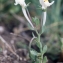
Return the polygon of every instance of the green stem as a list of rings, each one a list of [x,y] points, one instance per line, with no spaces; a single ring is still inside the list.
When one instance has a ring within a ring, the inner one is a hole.
[[[42,22],[43,18],[42,19],[43,15],[43,12],[41,15],[41,21],[40,32],[42,35],[42,28],[43,20]]]
[[[38,34],[38,41],[40,46],[41,58],[41,59],[40,63],[43,63],[43,58],[42,49],[42,45],[40,40],[40,36],[42,35]]]

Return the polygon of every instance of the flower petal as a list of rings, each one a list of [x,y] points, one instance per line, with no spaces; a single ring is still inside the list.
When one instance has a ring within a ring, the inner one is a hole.
[[[49,2],[44,2],[47,7],[52,5],[54,2],[53,0],[50,4]]]

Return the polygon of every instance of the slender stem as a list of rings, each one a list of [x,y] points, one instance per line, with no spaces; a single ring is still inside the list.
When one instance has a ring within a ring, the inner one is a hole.
[[[43,60],[42,62],[43,58],[42,49],[42,45],[40,40],[40,36],[42,35],[38,34],[38,40],[40,47],[41,56],[42,60],[41,58],[41,63],[43,63]]]
[[[43,12],[41,15],[41,24],[40,29],[40,33],[42,33],[42,28],[43,24],[42,26],[43,22],[43,17],[42,19],[43,15]]]
[[[33,37],[30,42],[29,47],[29,51],[31,49],[31,45],[34,39],[38,37]]]

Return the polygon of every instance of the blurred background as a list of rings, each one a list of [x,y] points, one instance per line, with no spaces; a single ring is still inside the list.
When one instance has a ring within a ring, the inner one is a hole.
[[[32,37],[32,31],[36,36],[38,35],[34,32],[36,31],[31,30],[31,27],[30,26],[23,15],[21,8],[21,6],[19,5],[14,6],[16,5],[14,5],[15,1],[13,0],[0,0],[0,33],[3,38],[9,43],[10,41],[15,39],[16,40],[16,41],[15,45],[16,49],[22,48],[20,49],[26,49],[27,51],[29,43]],[[63,0],[54,0],[55,1],[55,3],[47,9],[47,19],[46,24],[44,30],[45,30],[43,34],[41,36],[41,42],[44,44],[42,45],[46,44],[48,46],[48,50],[46,55],[54,61],[60,57],[61,57],[61,52],[62,54],[61,47],[61,42],[63,42],[63,40],[60,38],[63,38]],[[39,0],[24,0],[27,2],[25,3],[29,3],[30,1],[30,5],[27,7],[31,16],[31,17],[35,17],[36,16],[40,21],[42,17],[41,16],[42,12],[40,8],[39,10],[40,3],[39,5]],[[38,48],[36,47],[34,43],[32,47],[36,49]],[[36,28],[38,31],[40,27],[38,26]],[[18,35],[18,38],[16,38],[14,34]],[[53,0],[49,0],[50,2],[53,1]],[[14,39],[12,39],[13,37]],[[61,61],[63,61],[62,59]],[[33,24],[33,21],[32,22]]]

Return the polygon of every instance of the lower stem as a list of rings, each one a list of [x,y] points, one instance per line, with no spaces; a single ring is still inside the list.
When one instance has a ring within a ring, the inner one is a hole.
[[[43,58],[42,49],[42,45],[40,39],[40,34],[38,34],[38,40],[40,47],[41,59],[40,63],[43,63]]]

